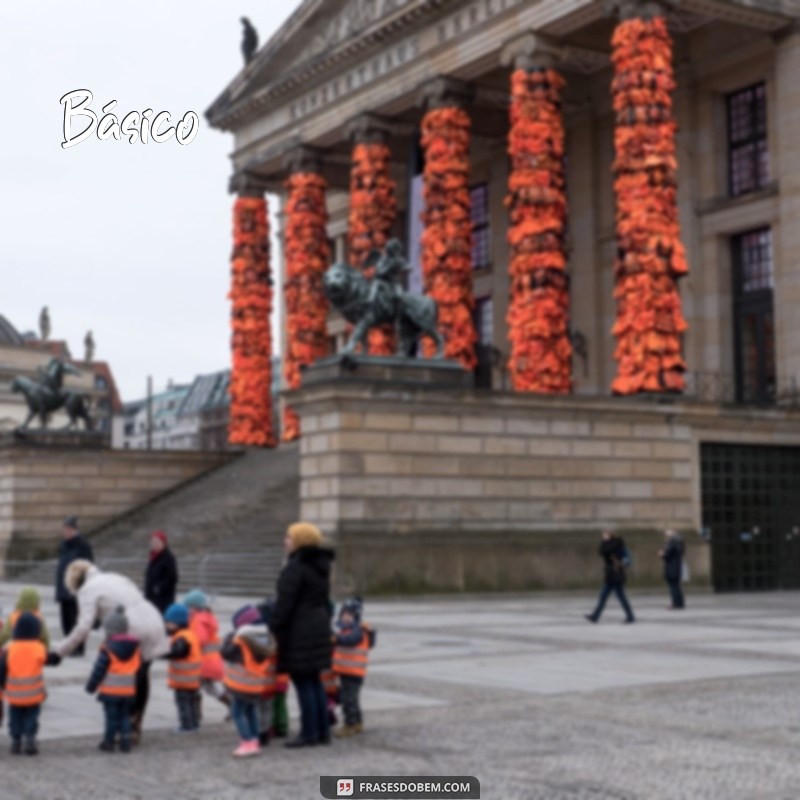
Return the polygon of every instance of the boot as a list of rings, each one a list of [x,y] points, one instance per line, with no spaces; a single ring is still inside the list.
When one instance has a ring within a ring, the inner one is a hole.
[[[353,727],[353,731],[355,734],[359,734],[363,732],[364,728],[363,727],[363,723],[361,722],[357,722]]]
[[[259,743],[262,747],[264,746],[268,746],[270,742],[270,731],[262,731],[259,735]]]
[[[130,753],[132,748],[131,747],[131,741],[129,737],[121,737],[120,742],[120,746],[119,748],[121,753]]]
[[[98,747],[99,750],[105,752],[114,752],[115,747],[114,746],[114,742],[103,739],[100,743]]]
[[[336,731],[334,735],[338,738],[345,738],[353,735],[358,732],[356,725],[345,725]]]
[[[25,749],[25,754],[29,756],[36,756],[39,752],[36,741],[35,739],[29,739],[26,744]]]

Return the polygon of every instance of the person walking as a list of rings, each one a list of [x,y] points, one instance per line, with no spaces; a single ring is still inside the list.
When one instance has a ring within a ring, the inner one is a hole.
[[[149,560],[145,573],[145,597],[163,614],[169,606],[175,603],[176,593],[179,578],[176,559],[169,546],[166,532],[157,529],[151,536]]]
[[[60,607],[60,616],[63,635],[68,636],[75,626],[78,616],[78,608],[77,601],[65,585],[64,580],[69,565],[76,560],[81,559],[93,562],[93,552],[90,545],[79,532],[77,516],[69,516],[64,520],[62,530],[63,538],[59,546],[55,580],[55,599]],[[73,655],[81,656],[85,653],[82,645],[74,650]]]
[[[124,607],[129,625],[129,634],[140,642],[142,663],[136,675],[136,690],[132,712],[133,742],[137,743],[141,735],[142,722],[149,695],[149,671],[152,660],[169,652],[170,644],[161,615],[151,602],[146,600],[137,586],[125,576],[110,572],[104,572],[86,560],[78,560],[69,565],[65,579],[65,585],[77,598],[79,613],[77,623],[69,636],[53,648],[61,656],[68,655],[85,642],[96,622],[104,623],[106,618],[120,606]]]
[[[624,586],[626,579],[626,566],[630,560],[629,554],[622,538],[617,536],[611,530],[603,530],[598,552],[604,563],[604,581],[595,610],[584,618],[593,623],[598,623],[606,602],[611,592],[615,593],[626,615],[625,624],[631,624],[635,622],[634,614],[625,593]]]
[[[666,541],[665,547],[659,551],[659,555],[663,562],[663,576],[668,585],[672,604],[667,609],[672,610],[680,610],[685,609],[685,602],[681,584],[683,571],[684,543],[680,535],[675,530],[666,530],[664,533]]]
[[[330,743],[330,730],[325,692],[319,674],[331,667],[332,659],[331,605],[329,601],[331,565],[335,554],[323,545],[323,537],[318,528],[311,523],[297,522],[287,528],[284,544],[288,559],[278,579],[276,599],[268,620],[268,625],[278,644],[278,672],[288,672],[295,687],[301,711],[301,730],[298,736],[286,742],[285,747],[299,747]]]

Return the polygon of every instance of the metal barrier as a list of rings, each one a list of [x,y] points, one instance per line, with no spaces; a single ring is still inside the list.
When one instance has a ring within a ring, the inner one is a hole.
[[[261,598],[274,593],[276,581],[283,562],[283,555],[280,547],[271,547],[260,551],[246,552],[216,553],[183,556],[178,559],[179,593],[198,588],[211,595],[239,595]],[[57,561],[53,559],[34,561],[6,561],[3,565],[3,578],[8,582],[38,585],[53,585]],[[100,557],[95,564],[102,570],[125,575],[139,586],[143,586],[147,557]]]

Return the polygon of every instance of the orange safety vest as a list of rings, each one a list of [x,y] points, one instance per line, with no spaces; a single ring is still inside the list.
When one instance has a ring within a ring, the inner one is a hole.
[[[46,697],[43,669],[47,659],[47,653],[43,644],[39,640],[33,641],[23,640],[10,642],[7,647],[7,671],[5,693],[5,698],[11,706],[35,706],[43,703]]]
[[[25,612],[15,609],[9,616],[6,624],[9,626],[11,632],[13,635],[13,630],[18,620],[22,613],[31,613],[35,615],[40,621],[44,621],[41,613],[38,609],[37,611]]]
[[[116,656],[110,649],[103,647],[110,660],[110,664],[107,672],[98,689],[98,694],[111,697],[132,698],[136,695],[136,675],[142,663],[140,650],[138,647],[133,656],[125,661]]]
[[[332,668],[321,673],[321,679],[326,695],[335,695],[339,687],[338,677]]]
[[[337,675],[341,675],[364,678],[366,674],[369,648],[369,635],[366,626],[362,625],[363,635],[358,645],[348,647],[336,645],[334,649],[333,662],[333,670]]]
[[[170,659],[168,674],[168,687],[175,690],[199,690],[201,683],[201,649],[199,641],[195,633],[188,628],[184,628],[173,634],[171,638],[172,643],[182,638],[189,646],[189,655],[182,659]]]
[[[244,664],[239,664],[227,661],[224,662],[224,684],[230,691],[241,694],[253,695],[258,697],[275,693],[277,681],[276,672],[276,658],[271,657],[260,663],[255,659],[246,643],[238,635],[233,641],[240,649]]]

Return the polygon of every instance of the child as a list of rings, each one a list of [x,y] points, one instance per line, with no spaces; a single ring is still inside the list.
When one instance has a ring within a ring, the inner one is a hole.
[[[369,649],[374,645],[374,635],[368,625],[361,620],[362,610],[362,602],[359,597],[347,599],[343,604],[338,619],[333,662],[333,670],[340,678],[340,694],[344,717],[344,726],[337,732],[337,736],[343,737],[361,733],[363,728],[359,694],[366,674]]]
[[[222,650],[222,657],[224,661],[224,683],[231,697],[231,713],[241,739],[239,746],[233,753],[233,757],[247,757],[256,755],[269,740],[268,730],[271,722],[271,699],[275,690],[276,670],[275,648],[259,611],[254,605],[244,607],[235,613],[232,620],[235,632],[226,637]]]
[[[197,636],[189,627],[189,616],[187,606],[175,603],[168,607],[164,614],[165,626],[171,637],[171,647],[166,657],[170,662],[168,672],[168,685],[174,692],[179,721],[178,733],[189,733],[199,730],[198,698],[201,681],[201,648]]]
[[[220,701],[226,706],[230,706],[230,699],[226,693],[223,683],[223,664],[220,652],[221,646],[218,621],[209,607],[207,596],[200,590],[195,589],[185,595],[183,603],[189,610],[189,626],[197,637],[201,647],[201,687],[204,692]],[[198,708],[198,720],[201,716],[201,708]],[[200,702],[201,695],[197,694]]]
[[[38,754],[36,737],[41,706],[46,697],[43,670],[44,665],[58,665],[62,659],[55,653],[49,653],[41,641],[41,623],[35,615],[29,612],[24,612],[19,615],[14,628],[12,641],[5,647],[0,656],[0,682],[9,706],[9,727],[12,740],[11,753],[17,755],[22,753],[22,739],[25,739],[25,754],[33,756]]]
[[[14,611],[10,614],[8,619],[0,632],[0,647],[4,646],[11,639],[15,625],[22,612],[31,612],[40,620],[41,634],[40,638],[46,649],[50,648],[50,637],[40,611],[40,595],[36,589],[29,587],[24,587],[19,593]]]
[[[128,754],[131,750],[132,724],[131,720],[132,706],[136,691],[136,676],[142,662],[138,640],[128,635],[129,625],[123,606],[119,606],[116,610],[106,617],[103,626],[107,637],[100,649],[91,674],[85,688],[89,694],[98,693],[98,699],[103,703],[105,718],[105,735],[98,748],[105,752],[114,752],[116,736],[119,735],[120,751]]]

